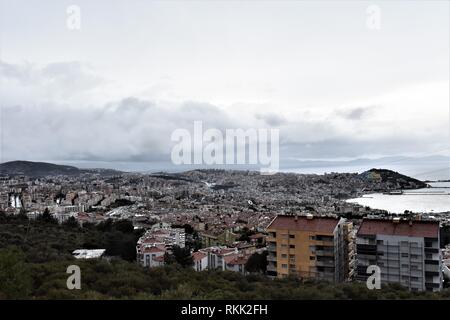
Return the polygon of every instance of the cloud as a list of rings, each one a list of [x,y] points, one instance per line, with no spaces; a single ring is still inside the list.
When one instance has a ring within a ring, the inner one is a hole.
[[[259,113],[255,115],[255,118],[259,120],[263,120],[266,124],[272,127],[277,127],[286,123],[287,122],[285,118],[282,116],[274,113],[260,114]]]
[[[54,103],[60,103],[65,104],[71,102],[79,104],[96,89],[105,84],[106,80],[96,74],[89,65],[78,61],[52,63],[43,66],[31,63],[14,64],[5,62],[0,60],[0,96],[5,103],[30,105],[44,101]]]
[[[109,81],[100,76],[90,67],[80,62],[54,63],[42,66],[28,63],[16,64],[0,62],[0,101],[2,109],[3,160],[21,159],[38,160],[86,161],[170,162],[170,153],[174,143],[170,140],[171,134],[175,129],[183,128],[192,132],[194,121],[203,121],[203,129],[216,128],[225,133],[225,129],[275,127],[280,130],[280,153],[281,165],[288,158],[314,158],[331,159],[341,157],[358,157],[368,155],[393,155],[413,153],[418,150],[425,153],[447,147],[447,118],[438,103],[446,97],[437,99],[437,93],[445,92],[445,83],[438,86],[432,85],[392,93],[372,102],[355,103],[356,107],[336,108],[332,106],[325,108],[304,108],[283,113],[274,107],[255,108],[254,112],[246,113],[243,107],[233,108],[208,102],[195,100],[167,101],[109,91]],[[403,104],[410,106],[407,111],[395,107]]]
[[[340,109],[335,112],[339,116],[349,120],[361,120],[366,117],[370,116],[372,110],[376,107],[372,106],[367,106],[369,107],[355,107],[347,109]]]

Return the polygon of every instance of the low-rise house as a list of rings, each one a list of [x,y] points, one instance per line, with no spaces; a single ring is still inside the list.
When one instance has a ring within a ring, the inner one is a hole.
[[[239,235],[235,233],[228,229],[224,230],[216,229],[218,230],[211,230],[200,233],[200,236],[202,240],[202,244],[204,247],[221,246],[231,245],[233,243],[238,239]]]
[[[161,246],[155,246],[147,247],[143,248],[140,259],[141,259],[141,266],[153,268],[151,267],[156,267],[164,265],[164,256],[166,252],[167,251],[165,247],[160,245]]]
[[[245,268],[245,266],[251,254],[247,254],[239,253],[238,254],[227,256],[225,258],[226,265],[225,266],[226,270],[237,272],[238,272],[244,275],[248,273],[247,272]]]
[[[192,254],[193,264],[194,262],[193,267],[195,271],[202,271],[208,269],[208,254],[203,252],[197,251]]]
[[[226,263],[225,258],[228,256],[234,255],[238,253],[238,249],[236,248],[218,247],[207,247],[209,248],[200,249],[199,252],[205,253],[207,256],[208,265],[208,269],[213,270],[226,270]]]

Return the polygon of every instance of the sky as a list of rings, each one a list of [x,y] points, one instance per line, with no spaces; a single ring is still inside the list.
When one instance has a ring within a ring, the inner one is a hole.
[[[280,164],[307,159],[333,160],[403,156],[449,155],[449,76],[450,10],[448,1],[210,1],[50,1],[0,0],[0,118],[1,128],[0,162],[18,159],[64,163],[109,163],[113,167],[126,163],[145,169],[155,164],[171,163],[171,133],[180,127],[192,131],[194,121],[203,121],[205,128],[277,128],[280,133]],[[79,9],[79,29],[74,29],[72,5]]]

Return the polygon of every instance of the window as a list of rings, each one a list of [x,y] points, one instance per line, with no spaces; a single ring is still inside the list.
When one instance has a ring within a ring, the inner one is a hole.
[[[382,245],[384,243],[383,240],[377,240],[377,244]]]
[[[407,257],[410,255],[407,253],[403,253],[402,252],[401,257]]]
[[[287,244],[281,244],[281,248],[287,248]]]
[[[287,258],[287,254],[281,254],[281,258],[286,259]]]
[[[293,234],[289,235],[289,238],[294,239],[295,237],[295,235],[291,235]]]
[[[310,256],[310,260],[315,260],[315,257],[314,256]]]
[[[415,254],[412,254],[411,257],[411,259],[418,259],[419,256]]]
[[[316,240],[316,237],[315,236],[311,236],[310,235],[309,240]]]
[[[289,248],[294,249],[295,249],[295,245],[289,245]]]
[[[429,241],[425,242],[425,247],[433,247],[433,243]]]
[[[289,267],[291,269],[295,269],[296,268],[295,264],[290,264]]]
[[[283,264],[280,266],[284,269],[287,269],[288,267],[288,265],[287,264]]]

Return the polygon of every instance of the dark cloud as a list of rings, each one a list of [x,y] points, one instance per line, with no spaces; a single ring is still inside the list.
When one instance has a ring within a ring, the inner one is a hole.
[[[259,120],[263,120],[268,126],[275,127],[281,126],[287,122],[285,118],[283,116],[273,113],[268,113],[266,114],[257,114],[256,113],[255,118]]]
[[[362,119],[367,117],[373,111],[374,107],[375,106],[370,106],[366,107],[357,107],[344,110],[340,110],[336,111],[336,114],[346,119],[351,120],[362,120]]]

